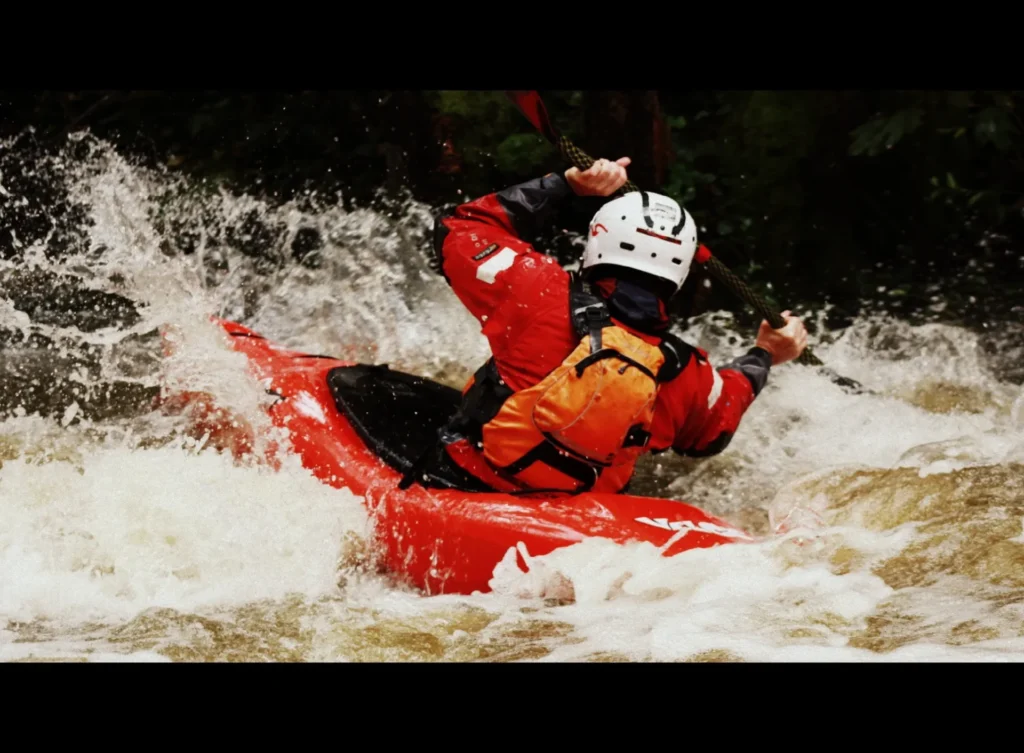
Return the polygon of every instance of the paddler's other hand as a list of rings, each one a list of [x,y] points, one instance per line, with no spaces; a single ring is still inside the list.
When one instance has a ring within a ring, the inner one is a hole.
[[[614,162],[604,159],[598,159],[584,172],[575,167],[569,168],[565,173],[565,177],[575,193],[581,196],[610,196],[628,181],[626,168],[631,162],[630,157],[623,157]]]
[[[781,316],[786,322],[784,327],[778,330],[773,329],[767,321],[762,321],[756,342],[756,346],[765,349],[771,356],[773,365],[778,365],[792,360],[800,356],[806,347],[808,338],[807,332],[803,323],[798,317],[792,316],[790,311],[784,311]]]

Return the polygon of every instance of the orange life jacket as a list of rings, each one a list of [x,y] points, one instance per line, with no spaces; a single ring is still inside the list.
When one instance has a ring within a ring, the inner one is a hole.
[[[666,336],[655,346],[613,323],[604,300],[586,291],[581,280],[574,274],[570,285],[570,316],[581,342],[563,362],[538,383],[516,393],[500,379],[492,357],[478,370],[465,390],[463,404],[452,425],[464,433],[468,428],[485,458],[498,475],[520,489],[577,492],[589,490],[620,491],[631,479],[637,459],[647,450],[659,387],[680,373],[691,347],[674,336]]]

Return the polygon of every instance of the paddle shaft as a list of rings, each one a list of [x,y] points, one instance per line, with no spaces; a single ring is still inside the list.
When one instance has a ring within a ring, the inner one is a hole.
[[[537,91],[507,91],[508,97],[544,137],[557,146],[565,159],[579,170],[586,170],[596,161],[555,128]],[[764,299],[741,280],[705,246],[701,244],[694,258],[707,269],[725,286],[764,317],[772,328],[779,329],[785,326],[785,321],[779,313],[770,307]],[[833,382],[856,393],[868,392],[856,381],[838,374],[824,365],[813,353],[810,347],[806,347],[798,358],[799,362],[820,367]],[[631,181],[627,181],[616,193],[620,195],[640,189]]]

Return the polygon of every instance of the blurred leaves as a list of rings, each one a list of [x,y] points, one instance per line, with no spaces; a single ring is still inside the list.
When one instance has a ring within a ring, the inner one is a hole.
[[[892,116],[877,116],[868,122],[852,131],[854,139],[849,151],[852,156],[864,155],[875,156],[895,146],[903,137],[913,133],[921,126],[924,111],[916,106],[895,112]]]
[[[913,286],[976,281],[960,274],[968,258],[984,258],[989,279],[1012,286],[1024,237],[1024,135],[1020,115],[1024,92],[978,90],[658,91],[656,109],[643,109],[634,93],[604,97],[575,90],[541,91],[553,121],[585,150],[602,157],[593,144],[614,144],[627,131],[632,144],[648,138],[662,185],[645,186],[681,199],[702,229],[701,240],[757,289],[782,301],[831,299],[852,306],[879,287],[910,292],[885,299],[914,301]],[[500,91],[353,90],[349,91],[39,91],[15,89],[0,100],[0,137],[19,134],[32,125],[36,141],[57,144],[71,131],[85,128],[154,164],[249,192],[283,200],[306,191],[339,192],[346,203],[366,204],[380,194],[408,194],[433,205],[462,201],[567,165]],[[734,301],[720,296],[707,305],[732,305]]]
[[[1020,132],[1016,124],[1012,119],[1010,112],[1001,107],[988,107],[977,116],[974,128],[975,138],[982,144],[990,143],[1001,151],[1007,151],[1011,146],[1013,136],[1019,136]]]
[[[537,134],[512,134],[502,141],[497,150],[497,168],[508,174],[520,174],[532,176],[540,172],[545,161],[551,158],[552,146],[541,136]]]

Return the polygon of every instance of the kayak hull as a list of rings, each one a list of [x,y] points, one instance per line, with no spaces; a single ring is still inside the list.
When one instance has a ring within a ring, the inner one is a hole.
[[[457,488],[428,488],[416,482],[404,490],[397,487],[404,473],[377,454],[339,407],[328,380],[334,370],[359,366],[353,362],[284,349],[237,323],[217,319],[229,337],[230,347],[246,355],[253,373],[277,400],[267,411],[274,424],[287,430],[293,451],[319,480],[362,497],[372,522],[372,553],[379,567],[399,579],[430,594],[488,592],[495,567],[513,551],[520,569],[528,569],[527,557],[537,557],[596,536],[619,543],[648,542],[670,557],[688,550],[754,540],[746,532],[691,505],[676,500],[607,493],[513,495],[500,492],[465,491]],[[233,448],[250,446],[247,442],[232,442]]]

